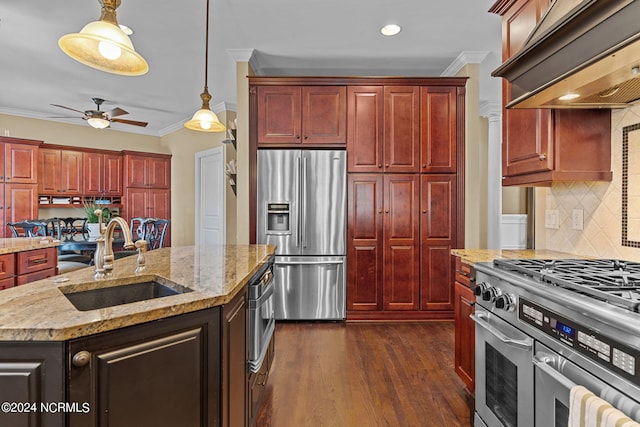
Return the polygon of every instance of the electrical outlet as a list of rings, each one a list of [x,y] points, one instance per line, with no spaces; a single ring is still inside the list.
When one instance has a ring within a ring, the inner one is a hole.
[[[559,211],[557,210],[546,210],[545,213],[545,228],[550,229],[559,229]]]
[[[584,217],[583,210],[581,209],[573,209],[572,214],[572,229],[577,230],[583,230],[583,225]]]

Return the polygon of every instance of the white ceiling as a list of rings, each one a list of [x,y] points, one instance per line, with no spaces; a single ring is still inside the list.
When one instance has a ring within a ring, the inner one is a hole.
[[[233,107],[236,101],[235,62],[228,51],[234,49],[254,49],[253,63],[259,75],[386,75],[439,76],[463,52],[493,52],[500,55],[500,17],[487,12],[494,0],[211,0],[209,70],[209,92],[213,95],[211,107],[225,103]],[[108,100],[101,109],[106,110],[119,106],[131,113],[121,118],[149,122],[147,128],[112,123],[112,129],[161,136],[180,127],[202,104],[199,97],[204,85],[204,68],[205,0],[183,0],[179,1],[123,0],[117,11],[118,22],[132,27],[136,32],[131,38],[137,51],[148,61],[150,69],[146,75],[137,77],[118,76],[92,69],[69,58],[58,48],[57,41],[63,34],[79,32],[83,25],[100,17],[100,6],[98,0],[13,0],[0,3],[0,113],[39,118],[66,115],[73,112],[49,105],[60,104],[79,110],[95,109],[91,97],[99,97]],[[399,23],[404,29],[395,37],[383,37],[378,31],[385,23]],[[87,126],[80,118],[62,121]]]

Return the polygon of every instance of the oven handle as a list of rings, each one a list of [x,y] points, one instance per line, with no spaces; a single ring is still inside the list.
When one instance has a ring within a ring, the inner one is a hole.
[[[482,313],[477,313],[469,315],[476,324],[485,329],[505,344],[510,345],[515,347],[519,347],[527,350],[532,348],[532,341],[526,340],[518,340],[510,338],[490,324],[485,320],[489,317]]]
[[[558,381],[560,383],[568,390],[569,390],[578,384],[572,381],[567,377],[557,370],[553,368],[551,364],[554,362],[554,357],[546,355],[540,356],[537,354],[533,356],[532,360],[535,366],[546,374]]]
[[[257,308],[263,305],[266,300],[267,300],[273,295],[275,286],[272,280],[264,289],[262,295],[256,300],[251,299],[249,300],[250,304],[250,308]]]

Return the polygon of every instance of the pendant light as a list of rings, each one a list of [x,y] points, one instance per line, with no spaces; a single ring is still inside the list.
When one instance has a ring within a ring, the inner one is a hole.
[[[208,52],[209,30],[209,0],[206,1],[206,20],[205,43],[205,77],[204,90],[200,96],[202,100],[202,108],[195,112],[192,118],[183,125],[188,129],[204,132],[221,132],[226,130],[226,128],[219,120],[217,116],[210,108],[210,104],[211,96],[208,91],[207,79],[208,77]]]
[[[136,76],[146,74],[149,68],[144,58],[136,52],[130,39],[118,25],[116,18],[116,9],[120,6],[121,0],[98,0],[101,6],[101,13],[100,20],[91,22],[84,26],[80,32],[64,35],[58,41],[59,46],[64,53],[79,62],[102,71],[121,75]]]

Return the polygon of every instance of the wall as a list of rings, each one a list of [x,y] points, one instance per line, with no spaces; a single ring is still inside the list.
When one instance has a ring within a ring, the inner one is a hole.
[[[614,110],[612,116],[612,153],[611,157],[613,176],[612,182],[574,182],[558,183],[549,188],[536,188],[536,247],[557,250],[574,254],[604,258],[620,258],[629,260],[640,261],[640,249],[621,246],[622,196],[622,131],[625,126],[640,123],[640,105],[622,110]],[[556,230],[544,229],[544,213],[546,209],[558,209],[560,218],[560,228]],[[572,209],[584,209],[584,229],[580,231],[571,229]],[[635,159],[629,159],[629,173],[640,172],[640,163]]]
[[[194,228],[195,218],[195,153],[204,150],[219,146],[225,137],[225,133],[202,133],[181,129],[163,137],[150,136],[112,130],[97,130],[85,125],[74,125],[42,120],[0,114],[0,131],[8,130],[11,137],[42,140],[46,143],[73,146],[115,150],[130,150],[172,154],[172,180],[171,195],[172,215],[171,234],[173,246],[190,245],[195,243],[195,232]],[[236,214],[236,198],[228,185],[227,188],[227,241],[231,243],[235,242],[236,230],[235,218]],[[235,114],[222,112],[218,116],[223,123],[235,119]],[[57,215],[60,210],[42,209],[41,217]],[[225,150],[227,162],[234,157],[233,147],[229,145]],[[79,209],[68,210],[69,215],[84,214]]]

